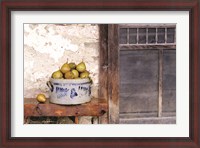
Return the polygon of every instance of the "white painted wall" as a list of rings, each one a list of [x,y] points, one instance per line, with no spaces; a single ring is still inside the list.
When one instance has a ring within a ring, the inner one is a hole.
[[[57,70],[61,65],[67,61],[77,63],[77,64],[83,60],[86,64],[87,68],[91,73],[90,75],[93,81],[92,92],[92,96],[98,97],[98,87],[99,57],[99,34],[98,25],[90,24],[24,24],[24,98],[29,97],[33,98],[39,93],[44,93],[48,98],[49,94],[49,90],[46,83],[53,72]]]

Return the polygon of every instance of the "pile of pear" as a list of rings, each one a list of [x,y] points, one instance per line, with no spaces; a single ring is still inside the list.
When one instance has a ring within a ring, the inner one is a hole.
[[[86,65],[83,61],[76,65],[74,62],[67,63],[69,62],[64,63],[59,70],[58,70],[54,72],[53,72],[51,77],[54,79],[83,79],[88,78],[90,79],[89,73],[90,75],[89,71],[86,70]]]

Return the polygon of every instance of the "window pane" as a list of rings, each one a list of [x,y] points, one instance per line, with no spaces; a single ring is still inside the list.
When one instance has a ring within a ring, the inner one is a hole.
[[[120,38],[120,42],[119,40],[120,44],[127,44],[127,29],[125,28],[121,28],[119,34]]]
[[[156,28],[149,28],[148,31],[148,43],[152,44],[150,43],[156,43]]]
[[[167,43],[174,43],[175,39],[174,40],[175,34],[175,28],[167,28]]]
[[[129,44],[136,44],[137,42],[137,28],[130,28],[129,31]]]
[[[146,44],[146,28],[139,28],[139,39],[138,43],[141,44]]]
[[[158,40],[157,43],[165,43],[165,28],[158,28],[157,33]]]

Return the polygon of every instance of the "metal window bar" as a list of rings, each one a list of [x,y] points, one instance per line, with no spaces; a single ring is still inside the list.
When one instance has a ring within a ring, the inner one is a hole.
[[[167,44],[167,28],[165,26],[165,44]]]
[[[127,44],[131,44],[129,42],[129,28],[127,28]]]
[[[174,43],[176,43],[176,29],[175,27],[174,36]]]
[[[156,43],[154,44],[158,44],[158,28],[156,28]]]
[[[146,28],[146,44],[148,44],[148,28]]]
[[[136,44],[140,43],[139,42],[139,28],[137,28],[137,40]]]
[[[150,34],[148,32],[149,28],[146,28],[146,42],[144,43],[139,43],[139,29],[141,28],[137,28],[131,27],[133,28],[128,27],[130,28],[124,28],[127,29],[127,33],[126,40],[127,38],[127,43],[121,44],[119,45],[151,45],[151,44],[153,45],[152,43],[148,43],[149,39],[148,35]],[[155,28],[156,30],[156,35],[155,33],[156,41],[154,45],[171,45],[175,45],[176,43],[176,28],[174,28],[175,32],[174,33],[174,42],[172,43],[167,43],[167,29],[170,27],[166,27],[164,28],[165,30],[164,34],[165,36],[164,43],[158,43],[158,29],[162,27],[157,27]],[[136,43],[134,44],[130,44],[130,39],[129,32],[130,34],[130,29],[136,29]]]

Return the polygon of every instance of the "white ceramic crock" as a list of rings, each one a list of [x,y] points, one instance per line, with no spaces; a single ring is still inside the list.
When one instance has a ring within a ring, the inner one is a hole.
[[[56,79],[50,78],[50,79],[47,83],[48,87],[49,87],[51,92],[50,97],[50,102],[52,103],[66,105],[72,105],[85,103],[91,101],[91,83],[89,79],[88,78],[84,79]]]

